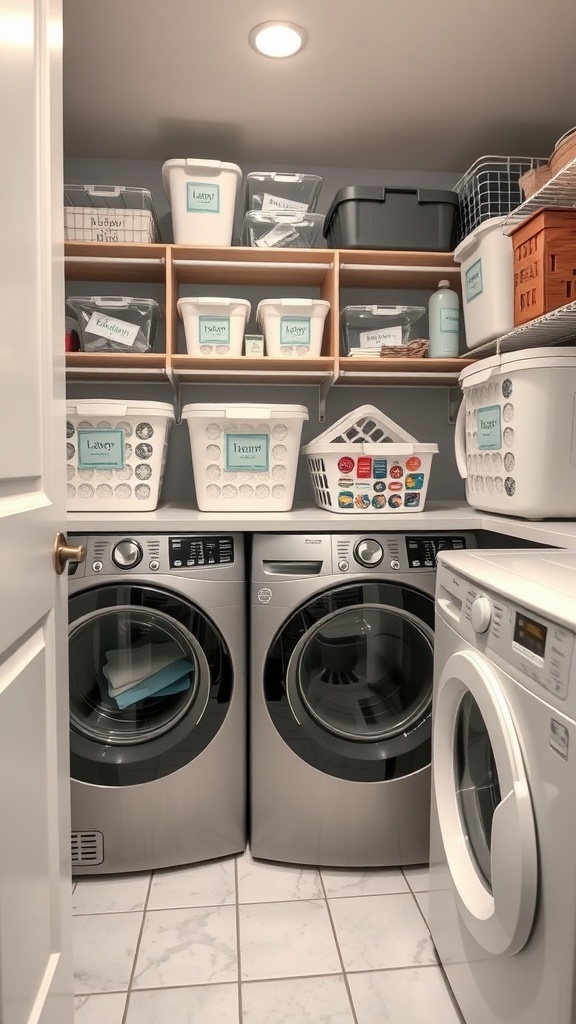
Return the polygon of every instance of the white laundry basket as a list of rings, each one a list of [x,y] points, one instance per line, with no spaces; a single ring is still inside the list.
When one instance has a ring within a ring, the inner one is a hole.
[[[183,297],[178,300],[177,305],[178,312],[183,321],[188,354],[201,357],[241,357],[245,328],[251,312],[251,304],[248,300],[232,298],[208,297]]]
[[[172,405],[156,402],[133,402],[104,399],[91,399],[67,402],[67,473],[68,487],[67,508],[71,511],[149,511],[157,508],[165,463],[169,433],[174,420]]]
[[[462,371],[459,379],[464,395],[456,421],[455,444],[457,466],[466,483],[466,499],[474,508],[534,519],[567,517],[576,519],[576,347],[564,348],[535,348],[479,360]]]
[[[419,512],[424,509],[433,454],[438,452],[437,444],[422,444],[373,406],[365,405],[344,416],[312,442],[302,448],[302,452],[306,457],[317,503],[320,508],[339,513],[396,513]]]
[[[470,349],[508,333],[514,326],[514,280],[512,239],[502,230],[506,217],[496,217],[484,221],[457,246],[454,253],[454,261],[460,265],[466,344]]]
[[[321,355],[322,339],[325,320],[330,308],[329,301],[304,298],[274,298],[262,300],[258,305],[256,316],[258,328],[265,337],[267,354],[271,357],[294,358],[315,358]]]
[[[300,441],[303,422],[309,418],[305,406],[295,405],[193,404],[183,407],[182,417],[188,424],[197,502],[201,511],[288,511],[292,506]]]
[[[202,245],[231,245],[236,196],[243,174],[238,165],[214,160],[184,159],[171,159],[163,164],[162,171],[165,190],[171,205],[174,240],[177,244]]]

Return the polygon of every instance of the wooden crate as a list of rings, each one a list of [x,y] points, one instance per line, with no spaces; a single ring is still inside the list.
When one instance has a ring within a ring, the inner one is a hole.
[[[540,209],[511,232],[514,256],[514,325],[519,326],[576,299],[576,209]]]

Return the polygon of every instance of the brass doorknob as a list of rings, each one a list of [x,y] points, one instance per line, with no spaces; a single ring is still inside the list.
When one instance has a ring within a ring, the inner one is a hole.
[[[56,572],[59,576],[63,573],[69,560],[79,562],[84,562],[86,555],[86,548],[84,545],[72,546],[68,545],[66,536],[61,532],[57,534],[54,545],[54,564]]]

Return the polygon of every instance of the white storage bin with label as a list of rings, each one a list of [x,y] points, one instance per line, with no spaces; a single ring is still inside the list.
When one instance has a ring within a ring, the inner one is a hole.
[[[83,351],[100,352],[104,351],[123,352],[147,352],[153,349],[160,317],[159,306],[154,300],[114,296],[70,296],[67,301],[67,308],[78,322],[80,346]]]
[[[439,451],[436,443],[421,443],[373,406],[365,405],[344,416],[314,440],[302,448],[302,454],[306,457],[317,504],[320,508],[337,513],[351,514],[420,512],[424,510],[433,454]]]
[[[456,461],[460,474],[465,480],[467,501],[477,509],[534,519],[576,517],[576,424],[574,418],[576,403],[576,347],[564,348],[535,348],[482,359],[462,371],[459,378],[463,393],[455,430]]]
[[[323,235],[324,215],[305,212],[262,210],[251,210],[244,215],[241,236],[242,245],[267,249],[274,248],[315,248],[323,246]]]
[[[400,347],[408,343],[412,325],[425,314],[426,308],[421,306],[367,305],[348,305],[341,311],[341,338],[343,354],[355,356],[378,356],[383,347]]]
[[[201,357],[241,357],[242,348],[246,324],[250,316],[251,308],[250,302],[244,299],[212,297],[183,297],[178,300],[177,307],[179,315],[183,321],[188,354]]]
[[[330,308],[329,301],[304,298],[278,298],[262,300],[258,305],[256,316],[258,328],[265,337],[267,355],[276,358],[316,358],[320,356],[325,319]]]
[[[280,211],[315,212],[323,181],[322,177],[313,174],[264,171],[254,171],[246,175],[246,199],[245,210],[260,210],[271,212]]]
[[[183,407],[182,417],[188,424],[197,502],[201,511],[250,511],[255,512],[288,511],[292,506],[302,426],[308,415],[307,408],[299,405],[194,404]]]
[[[174,420],[172,405],[158,402],[128,402],[109,399],[89,399],[67,402],[67,510],[72,511],[149,511],[157,508],[163,476],[169,433]]]
[[[64,185],[64,236],[66,240],[89,241],[108,243],[124,242],[153,243],[159,241],[159,232],[151,194],[147,189],[128,186],[89,185]]]
[[[461,267],[462,298],[467,348],[473,348],[508,333],[514,326],[514,280],[512,239],[502,231],[506,217],[496,217],[484,221],[461,242],[454,251],[454,259]]]
[[[238,165],[214,160],[188,159],[170,159],[162,165],[162,173],[165,190],[171,206],[174,240],[176,244],[201,245],[231,245],[236,196],[243,174]]]

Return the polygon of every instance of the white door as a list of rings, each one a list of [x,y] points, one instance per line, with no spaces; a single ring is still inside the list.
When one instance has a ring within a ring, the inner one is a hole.
[[[0,172],[2,211],[0,226],[0,667],[0,1024],[69,1024],[73,1020],[71,957],[69,778],[68,755],[66,612],[66,576],[56,576],[51,555],[55,537],[65,524],[63,298],[61,207],[62,201],[61,0],[0,0]]]
[[[471,649],[454,653],[447,661],[437,681],[433,723],[433,792],[446,859],[456,894],[458,913],[466,928],[484,950],[495,955],[513,954],[522,949],[529,937],[535,914],[538,877],[536,831],[530,793],[519,742],[510,710],[502,692],[499,677],[489,662],[481,655]]]

